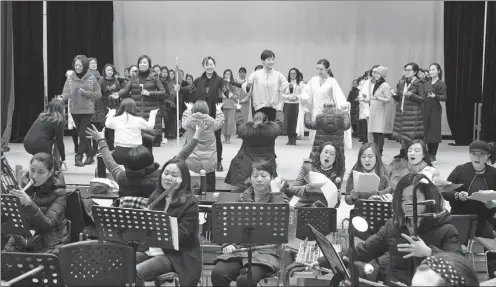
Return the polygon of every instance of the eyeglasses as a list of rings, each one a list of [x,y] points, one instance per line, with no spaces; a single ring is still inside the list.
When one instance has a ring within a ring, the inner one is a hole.
[[[414,70],[413,69],[404,69],[405,72],[409,72]]]

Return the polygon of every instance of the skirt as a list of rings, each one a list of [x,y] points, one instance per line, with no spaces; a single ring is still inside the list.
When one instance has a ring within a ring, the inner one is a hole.
[[[234,109],[223,109],[225,120],[224,124],[222,128],[222,134],[227,136],[231,136],[236,135],[236,129],[235,114],[236,110]]]

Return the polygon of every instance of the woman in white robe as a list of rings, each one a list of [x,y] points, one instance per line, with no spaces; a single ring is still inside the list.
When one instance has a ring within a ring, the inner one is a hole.
[[[312,113],[312,120],[315,120],[317,116],[323,112],[325,99],[327,98],[334,99],[337,108],[343,109],[347,109],[349,114],[350,108],[349,103],[347,100],[338,83],[333,77],[332,72],[330,72],[330,65],[329,61],[325,59],[321,59],[317,63],[318,76],[312,77],[304,89],[300,99],[303,106],[306,106]],[[352,131],[351,128],[344,132],[344,144],[345,148],[350,149],[352,148]],[[316,131],[311,129],[310,134],[310,140],[314,140]]]

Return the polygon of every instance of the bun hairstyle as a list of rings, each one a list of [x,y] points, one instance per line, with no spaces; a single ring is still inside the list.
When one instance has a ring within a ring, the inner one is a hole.
[[[261,112],[257,112],[253,117],[254,127],[258,127],[258,126],[267,122],[268,120],[268,118],[265,113]]]
[[[326,59],[320,59],[317,63],[317,65],[322,64],[327,70],[327,72],[329,76],[334,78],[334,76],[330,68],[330,62]]]

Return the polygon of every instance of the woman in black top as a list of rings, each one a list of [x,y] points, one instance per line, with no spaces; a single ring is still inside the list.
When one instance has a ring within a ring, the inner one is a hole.
[[[115,99],[110,96],[121,89],[121,85],[118,80],[115,76],[117,72],[115,68],[112,64],[106,64],[103,69],[102,77],[100,78],[99,83],[101,88],[102,98],[95,102],[95,113],[93,117],[94,122],[97,122],[97,126],[93,123],[98,130],[102,130],[105,125],[105,120],[109,109],[116,109],[119,107],[120,103],[119,99]],[[105,128],[105,138],[107,141],[110,150],[114,150],[114,138],[115,134],[113,129]],[[98,143],[95,141],[93,141],[93,152],[96,153],[98,149]]]
[[[32,155],[42,152],[52,154],[52,145],[55,143],[59,152],[62,163],[55,161],[55,170],[59,170],[61,166],[65,161],[65,149],[63,139],[65,123],[65,104],[60,100],[56,99],[52,99],[48,106],[48,109],[40,114],[27,133],[24,139],[24,146],[26,151]]]

